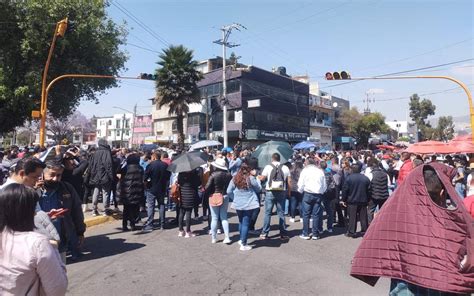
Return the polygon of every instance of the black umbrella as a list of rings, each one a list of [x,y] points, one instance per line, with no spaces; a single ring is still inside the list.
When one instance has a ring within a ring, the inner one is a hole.
[[[184,153],[173,160],[171,164],[169,165],[167,170],[174,173],[184,172],[193,170],[204,164],[206,164],[210,156],[204,152],[194,151],[192,152]]]

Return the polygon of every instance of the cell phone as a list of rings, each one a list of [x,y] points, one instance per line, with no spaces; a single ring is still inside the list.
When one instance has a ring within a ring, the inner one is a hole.
[[[47,214],[52,218],[57,217],[62,215],[69,211],[69,209],[61,208],[62,209],[57,209],[53,210]]]

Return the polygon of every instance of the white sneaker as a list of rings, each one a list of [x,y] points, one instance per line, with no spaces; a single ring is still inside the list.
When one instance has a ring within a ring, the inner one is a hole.
[[[247,245],[243,246],[241,246],[240,249],[240,251],[248,251],[252,249],[252,247]]]
[[[222,232],[219,228],[217,231],[217,234],[222,234]]]
[[[303,219],[301,217],[299,221],[301,223],[303,223]]]
[[[89,211],[89,208],[87,204],[82,204],[82,209],[83,213],[85,213]]]
[[[224,244],[230,244],[231,242],[230,238],[226,237],[223,241]]]
[[[333,229],[328,229],[327,232],[329,233],[333,233]]]
[[[209,230],[209,233],[207,234],[212,235],[212,230]]]
[[[217,243],[217,239],[212,239],[211,242],[213,244]]]
[[[289,221],[291,223],[295,223],[295,218],[290,218]]]
[[[243,246],[242,243],[241,239],[240,241],[239,239],[238,244],[241,246]]]

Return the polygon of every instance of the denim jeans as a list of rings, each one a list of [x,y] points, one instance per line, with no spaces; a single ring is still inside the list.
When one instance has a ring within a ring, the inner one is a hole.
[[[310,216],[313,220],[312,229],[313,236],[316,237],[318,236],[318,226],[320,225],[320,221],[322,217],[322,209],[321,204],[323,196],[322,194],[317,194],[309,193],[305,192],[303,196],[303,200],[302,204],[304,205],[303,224],[303,235],[308,237],[309,233],[309,228]]]
[[[236,210],[239,220],[239,224],[240,240],[243,246],[247,245],[247,241],[249,228],[252,217],[253,214],[256,209],[251,209],[253,210]]]
[[[109,209],[110,205],[110,190],[109,186],[98,185],[100,186],[95,186],[93,190],[93,194],[92,198],[93,202],[93,210],[96,211],[98,210],[98,204],[99,190],[101,190],[103,199],[104,209]]]
[[[211,206],[210,207],[211,217],[212,215],[211,228],[212,238],[216,240],[217,234],[217,230],[218,222],[219,218],[220,218],[225,236],[227,239],[229,236],[229,225],[227,217],[228,208],[229,200],[228,196],[224,196],[223,204],[222,205],[217,207]]]
[[[158,203],[160,212],[160,223],[161,227],[163,227],[165,223],[165,212],[164,197],[159,198],[157,197],[152,193],[148,190],[145,190],[146,201],[147,217],[148,217],[146,222],[144,226],[146,228],[152,228],[153,226],[154,217],[155,211],[155,202],[157,199]]]
[[[463,183],[459,182],[457,183],[455,183],[455,189],[459,196],[463,199],[465,198],[465,185]]]
[[[284,210],[285,203],[287,192],[285,191],[267,191],[266,194],[264,203],[265,205],[265,211],[264,222],[262,230],[262,235],[268,236],[270,230],[271,216],[274,205],[276,205],[277,211],[279,218],[279,228],[281,236],[286,235],[286,230]]]
[[[289,199],[285,199],[285,203],[284,212],[285,216],[288,215],[290,207],[290,203]]]
[[[334,210],[332,201],[333,199],[328,198],[324,195],[322,199],[322,204],[327,216],[327,227],[328,231],[333,229],[334,219]],[[321,212],[321,218],[319,221],[319,225],[318,230],[319,232],[323,232],[323,228],[322,209]]]
[[[298,209],[299,206],[300,219],[302,217],[303,213],[301,206],[302,200],[302,195],[301,193],[292,191],[291,193],[290,206],[290,216],[293,218],[295,218],[296,214],[296,210]]]

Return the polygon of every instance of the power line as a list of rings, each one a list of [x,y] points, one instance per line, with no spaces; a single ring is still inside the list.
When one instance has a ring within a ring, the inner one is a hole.
[[[470,59],[465,59],[463,60],[446,63],[437,65],[424,67],[420,68],[401,71],[384,74],[373,76],[373,78],[390,76],[395,75],[410,73],[417,72],[424,70],[436,68],[465,62],[474,60],[474,58],[468,58]],[[339,86],[358,82],[363,81],[365,81],[365,79],[360,79],[362,80],[354,80],[341,83],[333,85],[327,86],[324,88],[331,88]]]
[[[161,52],[151,49],[140,46],[129,42],[125,43],[131,46],[145,50],[151,52],[155,53],[160,54]]]
[[[127,9],[123,6],[116,0],[115,1],[111,1],[112,6],[113,5],[126,15],[143,29],[156,39],[161,43],[167,46],[171,45],[162,37],[155,32],[148,26],[135,16]]]

